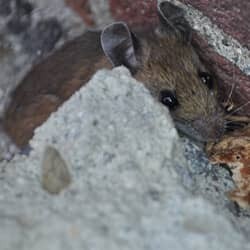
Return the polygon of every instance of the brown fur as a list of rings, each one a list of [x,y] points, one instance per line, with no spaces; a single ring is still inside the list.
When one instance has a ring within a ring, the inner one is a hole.
[[[45,60],[33,68],[16,89],[13,94],[12,102],[6,112],[4,122],[4,127],[9,135],[18,146],[23,146],[27,144],[29,140],[33,135],[34,129],[43,123],[48,117],[55,110],[76,91],[90,79],[94,72],[100,68],[111,68],[111,65],[104,55],[100,43],[100,32],[88,32],[80,37],[68,43]],[[174,35],[164,36],[158,36],[154,33],[138,34],[141,40],[142,47],[139,60],[140,65],[134,77],[144,83],[147,88],[151,91],[152,95],[158,99],[161,90],[174,90],[180,104],[178,108],[172,112],[174,118],[177,122],[177,126],[186,133],[196,138],[204,137],[204,141],[213,139],[223,132],[224,120],[217,101],[216,88],[212,91],[207,88],[201,81],[198,75],[199,71],[206,72],[208,71],[202,63],[191,45],[187,44],[180,40]],[[181,128],[185,123],[185,129]]]
[[[215,79],[213,90],[209,90],[207,86],[200,81],[199,72],[206,72],[212,74],[201,61],[191,44],[186,44],[182,41],[178,39],[174,35],[155,39],[153,35],[147,38],[146,52],[144,52],[141,69],[135,77],[142,81],[155,97],[159,99],[160,91],[164,90],[172,90],[176,92],[177,99],[180,105],[177,109],[171,112],[173,117],[176,120],[177,128],[180,123],[180,129],[183,130],[182,126],[185,122],[185,128],[183,132],[188,134],[196,139],[205,141],[209,140],[213,140],[222,134],[224,130],[224,113],[218,104],[217,91],[217,83]]]

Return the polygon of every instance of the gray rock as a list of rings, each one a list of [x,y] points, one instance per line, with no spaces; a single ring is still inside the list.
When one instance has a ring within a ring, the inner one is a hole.
[[[123,68],[118,68],[112,71],[103,70],[95,75],[92,80],[51,116],[45,124],[36,130],[35,136],[31,143],[32,150],[29,157],[17,156],[8,164],[0,164],[0,225],[0,243],[4,250],[41,249],[108,249],[112,250],[167,249],[182,250],[209,249],[250,249],[250,244],[224,211],[214,205],[212,201],[204,199],[192,191],[197,185],[197,179],[193,182],[188,181],[191,175],[197,175],[204,170],[193,170],[184,158],[182,146],[167,109],[154,100],[143,86],[130,77],[129,72]],[[71,167],[73,181],[69,187],[56,196],[52,196],[43,191],[40,181],[40,165],[44,149],[48,145],[56,147]]]
[[[55,46],[56,42],[61,38],[63,31],[62,33],[62,28],[60,23],[55,18],[51,18],[46,20],[38,22],[37,25],[24,34],[22,42],[23,46],[27,53],[32,55],[36,54],[41,55],[45,55],[49,53]]]
[[[4,0],[0,0],[0,15],[4,16],[5,17],[11,14],[11,0],[8,1]]]
[[[15,3],[15,10],[11,18],[8,22],[7,25],[8,29],[11,33],[18,34],[19,34],[27,29],[31,24],[31,13],[33,9],[33,7],[28,1],[20,0],[16,0]]]

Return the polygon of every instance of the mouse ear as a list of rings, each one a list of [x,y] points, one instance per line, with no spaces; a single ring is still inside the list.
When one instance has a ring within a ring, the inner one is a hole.
[[[177,6],[169,2],[162,2],[158,4],[158,14],[161,26],[164,32],[168,33],[173,32],[184,40],[189,42],[191,39],[191,30],[192,30],[189,24],[185,18],[185,14],[184,10]]]
[[[135,72],[138,65],[138,61],[137,61],[135,52],[137,48],[137,41],[133,33],[131,33],[126,23],[122,22],[117,22],[107,26],[102,32],[101,37],[101,44],[104,52],[114,66],[118,66],[122,65],[126,66],[133,74]]]

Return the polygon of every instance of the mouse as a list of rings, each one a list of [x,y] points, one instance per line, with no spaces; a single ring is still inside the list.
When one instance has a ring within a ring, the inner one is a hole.
[[[3,128],[14,143],[19,147],[25,147],[34,134],[34,130],[44,122],[49,116],[53,112],[74,93],[89,81],[94,73],[101,68],[111,69],[122,65],[128,68],[134,78],[143,83],[150,92],[152,96],[169,109],[176,126],[179,131],[200,142],[216,141],[224,134],[226,127],[225,111],[218,101],[218,83],[209,66],[204,63],[191,41],[192,29],[186,19],[184,10],[169,2],[161,2],[157,7],[158,21],[157,27],[146,29],[132,29],[124,22],[115,22],[107,26],[101,31],[88,31],[64,45],[45,59],[33,67],[16,88],[11,95],[11,101],[5,112],[3,120]]]

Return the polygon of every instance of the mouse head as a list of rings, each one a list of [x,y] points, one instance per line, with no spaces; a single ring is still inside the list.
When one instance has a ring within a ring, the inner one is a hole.
[[[191,29],[188,23],[185,19],[183,10],[176,6],[168,2],[163,2],[158,5],[159,26],[150,32],[141,32],[133,33],[124,22],[118,22],[107,26],[103,31],[101,37],[101,41],[104,52],[114,66],[125,65],[131,72],[135,78],[143,82],[150,91],[152,95],[169,108],[179,130],[199,141],[212,141],[216,140],[223,134],[225,125],[224,113],[220,107],[217,100],[217,82],[209,70],[202,62],[194,48],[191,44]]]

